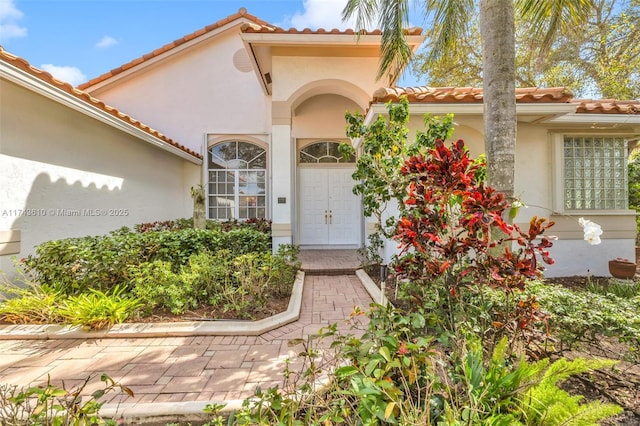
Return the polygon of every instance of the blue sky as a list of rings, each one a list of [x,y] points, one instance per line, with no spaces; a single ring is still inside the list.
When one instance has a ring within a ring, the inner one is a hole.
[[[237,12],[240,7],[245,7],[252,14],[270,23],[287,28],[353,28],[353,23],[342,23],[341,11],[347,0],[0,0],[0,44],[9,52],[25,59],[33,65],[48,71],[58,78],[74,85],[84,82],[156,49],[172,41]],[[398,84],[409,86],[419,84],[412,76],[406,75]]]

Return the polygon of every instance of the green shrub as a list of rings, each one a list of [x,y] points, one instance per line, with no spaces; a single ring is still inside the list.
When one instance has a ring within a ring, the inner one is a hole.
[[[157,307],[161,307],[169,309],[174,314],[181,314],[196,304],[190,282],[185,282],[179,273],[173,272],[171,263],[164,261],[153,261],[134,266],[130,269],[133,294],[142,301],[144,311],[147,315],[151,313],[151,310]]]
[[[223,222],[212,220],[206,220],[206,229],[228,231],[234,229],[239,229],[246,228],[253,229],[257,231],[269,234],[271,233],[271,221],[267,219],[257,218],[243,220],[231,219]],[[182,218],[173,220],[149,222],[135,225],[134,229],[138,232],[142,233],[152,231],[181,230],[190,228],[194,228],[193,223],[193,218]]]
[[[220,304],[223,300],[224,289],[234,285],[232,277],[232,266],[233,258],[229,250],[224,249],[211,253],[207,251],[193,255],[189,259],[187,266],[183,267],[180,275],[181,279],[191,287],[194,297],[199,303],[207,303],[213,306]]]
[[[172,262],[160,261],[148,262],[131,267],[129,271],[131,278],[129,285],[135,295],[142,300],[147,314],[155,307],[167,308],[174,314],[181,314],[190,309],[202,305],[220,306],[240,317],[248,317],[247,307],[251,306],[253,310],[258,310],[265,306],[268,297],[272,295],[289,295],[299,264],[294,257],[297,249],[283,248],[275,256],[268,252],[254,252],[236,255],[229,249],[225,249],[212,252],[205,250],[200,253],[194,254],[175,272]],[[256,232],[239,231],[250,236]]]
[[[78,294],[92,288],[106,291],[130,281],[130,273],[131,267],[147,262],[161,261],[169,262],[173,271],[177,273],[192,255],[206,251],[215,252],[221,249],[228,249],[233,257],[246,253],[270,251],[270,235],[249,228],[235,229],[228,232],[217,230],[186,229],[175,231],[151,231],[143,233],[133,233],[125,227],[104,236],[93,236],[50,241],[40,244],[36,249],[35,255],[28,256],[23,265],[26,273],[31,274],[40,284],[56,284],[57,289],[65,294]]]
[[[269,257],[269,261],[267,265],[267,271],[268,279],[266,284],[269,294],[274,294],[282,296],[290,295],[291,287],[295,280],[297,272],[301,265],[297,258],[299,251],[299,247],[294,245],[280,245],[276,254]]]

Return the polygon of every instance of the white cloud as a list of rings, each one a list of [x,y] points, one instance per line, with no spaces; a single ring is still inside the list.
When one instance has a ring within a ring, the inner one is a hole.
[[[23,13],[18,9],[16,7],[13,0],[0,0],[0,19],[3,20],[15,19],[17,20],[23,18]]]
[[[14,38],[25,37],[27,34],[27,29],[18,25],[9,23],[11,24],[0,24],[0,40],[5,40],[10,38]]]
[[[110,36],[104,36],[95,46],[95,47],[100,48],[107,48],[115,45],[119,42],[114,38]]]
[[[342,11],[346,4],[347,0],[304,0],[303,5],[304,11],[295,13],[292,17],[288,17],[281,26],[286,27],[293,27],[299,29],[309,28],[314,29],[323,28],[327,30],[337,28],[342,30],[354,27],[354,21],[342,22]]]
[[[40,66],[40,68],[50,73],[57,79],[61,81],[66,82],[70,84],[74,87],[81,83],[86,81],[87,77],[81,72],[79,68],[71,66],[58,66],[51,64],[44,64]]]
[[[0,0],[0,42],[4,42],[6,39],[24,37],[27,35],[27,28],[21,26],[15,22],[19,20],[23,17],[23,13],[16,7],[13,0]]]

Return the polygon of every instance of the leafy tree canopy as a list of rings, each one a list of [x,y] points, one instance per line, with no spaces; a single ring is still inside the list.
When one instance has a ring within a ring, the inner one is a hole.
[[[518,87],[548,87],[567,86],[579,97],[634,99],[640,97],[640,0],[590,0],[591,10],[589,20],[579,27],[560,33],[546,51],[542,46],[543,40],[539,35],[538,24],[533,25],[531,19],[518,18],[516,24],[516,81]],[[413,62],[413,72],[431,86],[482,86],[482,57],[478,18],[476,15],[468,24],[468,28],[459,39],[445,55],[435,56],[431,54],[436,42],[436,33],[428,31],[426,45]]]

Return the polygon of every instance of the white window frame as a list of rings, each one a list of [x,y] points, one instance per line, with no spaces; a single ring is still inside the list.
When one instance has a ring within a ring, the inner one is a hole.
[[[589,214],[593,215],[600,214],[606,215],[623,214],[628,214],[630,210],[628,208],[600,209],[567,209],[565,206],[565,172],[564,143],[565,137],[590,137],[621,138],[626,139],[628,145],[630,137],[628,134],[606,133],[570,132],[564,132],[560,133],[551,133],[552,144],[553,172],[553,206],[554,212],[561,214]],[[628,186],[628,155],[624,155],[624,165],[625,181]],[[625,188],[626,192],[629,189]]]
[[[235,201],[234,213],[234,217],[225,219],[215,219],[210,217],[210,209],[209,172],[213,170],[220,171],[226,169],[209,169],[209,162],[210,150],[216,145],[227,142],[241,142],[251,144],[257,146],[265,151],[265,169],[228,169],[236,171],[235,178],[237,184],[239,172],[248,171],[248,172],[255,171],[264,170],[265,174],[265,189],[264,200],[265,204],[264,209],[265,214],[264,218],[268,219],[270,214],[270,199],[269,152],[268,145],[263,142],[253,137],[245,135],[218,135],[208,134],[206,138],[205,147],[205,156],[203,164],[206,207],[206,219],[223,221],[228,220],[245,220],[248,218],[240,218],[235,214],[240,208],[238,201],[239,195],[237,185],[234,194]]]
[[[349,161],[344,161],[344,159],[331,156],[326,155],[315,159],[326,158],[334,158],[338,161],[329,161],[325,162],[317,161],[301,161],[301,156],[305,149],[313,145],[320,143],[334,144],[339,145],[347,141],[332,139],[318,139],[316,140],[305,141],[301,144],[299,144],[296,154],[296,161],[299,166],[314,166],[321,165],[319,166],[338,165],[355,165],[357,157],[355,154]],[[310,159],[315,157],[305,153]]]

